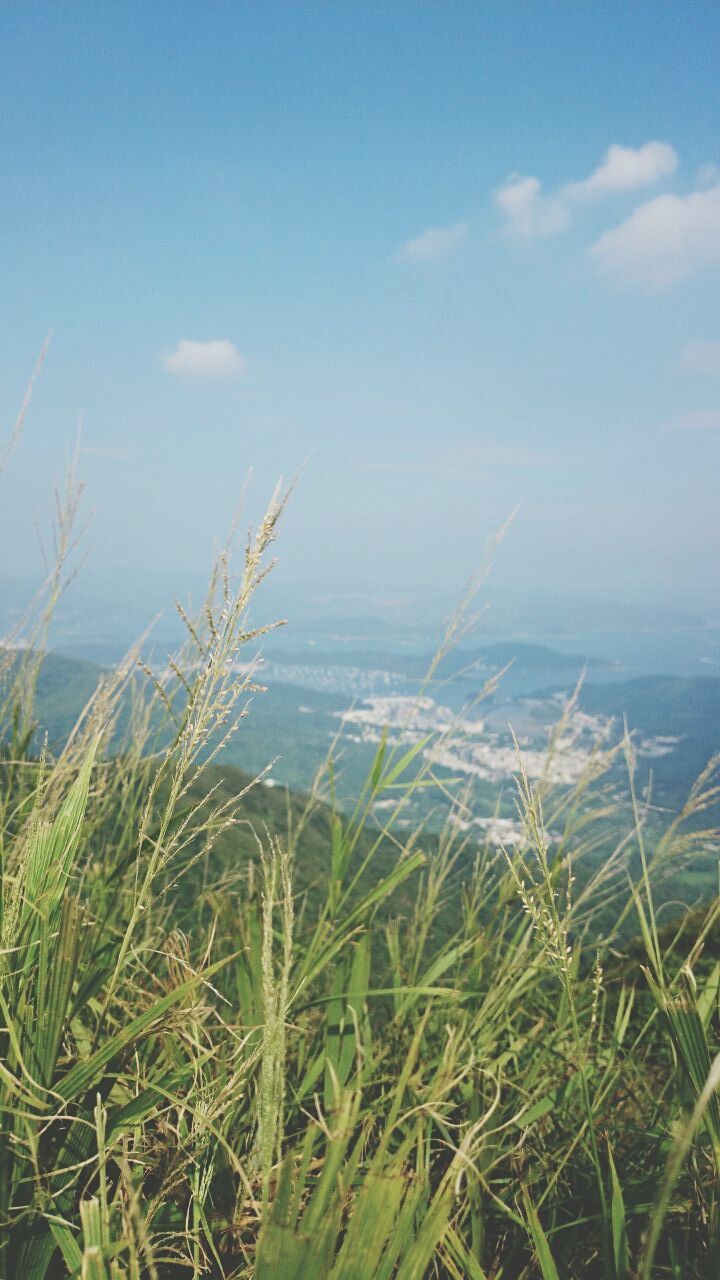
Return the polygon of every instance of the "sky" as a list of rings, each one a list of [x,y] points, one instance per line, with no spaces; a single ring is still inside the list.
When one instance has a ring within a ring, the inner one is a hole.
[[[495,557],[494,579],[511,589],[710,607],[716,601],[720,558],[720,8],[714,3],[419,2],[97,3],[0,3],[0,423],[9,434],[46,333],[53,333],[20,442],[0,483],[0,574],[35,574],[41,561],[36,525],[47,539],[53,487],[79,437],[89,566],[101,574],[200,573],[231,523],[250,474],[242,521],[256,520],[278,477],[300,475],[278,543],[279,583],[394,593],[455,587],[483,560],[487,541],[521,505]]]

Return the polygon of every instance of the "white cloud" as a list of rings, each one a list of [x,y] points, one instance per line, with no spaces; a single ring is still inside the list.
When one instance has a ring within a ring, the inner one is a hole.
[[[507,217],[510,228],[518,234],[529,237],[553,235],[569,226],[570,215],[560,197],[543,195],[540,181],[535,177],[512,175],[505,185],[496,191],[494,197],[496,203]]]
[[[700,188],[713,186],[720,181],[720,169],[717,164],[710,162],[706,162],[699,167],[696,174],[696,186]]]
[[[678,155],[670,144],[659,141],[652,141],[635,148],[614,144],[609,147],[602,162],[586,180],[566,185],[563,193],[566,198],[584,200],[649,186],[674,173],[678,164]]]
[[[428,227],[417,237],[409,241],[402,247],[397,256],[400,260],[420,262],[446,257],[466,239],[469,229],[467,222],[461,222],[445,228]]]
[[[682,354],[682,363],[683,367],[693,372],[710,375],[720,375],[720,343],[697,342],[687,345]]]
[[[564,230],[570,225],[573,205],[650,185],[673,173],[677,167],[678,157],[673,147],[666,142],[652,141],[635,148],[614,144],[609,147],[600,165],[585,179],[562,186],[556,191],[545,195],[538,177],[514,174],[494,194],[495,201],[506,217],[511,230],[525,237],[549,236]]]
[[[667,423],[667,428],[678,430],[720,430],[720,411],[710,410],[698,410],[689,412]]]
[[[175,350],[163,358],[164,368],[169,372],[179,376],[212,379],[225,379],[243,375],[246,371],[247,365],[245,360],[231,341],[227,340],[193,341],[184,339],[179,341]]]
[[[642,205],[619,226],[604,233],[591,248],[591,254],[603,269],[620,277],[640,283],[658,286],[667,285],[704,267],[720,264],[720,183],[706,190],[696,191],[684,196],[668,195],[658,196]]]

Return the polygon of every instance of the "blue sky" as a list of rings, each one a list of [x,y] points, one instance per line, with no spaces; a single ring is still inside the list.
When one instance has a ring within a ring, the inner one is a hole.
[[[719,555],[720,351],[720,11],[716,4],[378,3],[66,3],[0,5],[1,279],[0,409],[9,429],[46,331],[54,335],[22,443],[2,481],[0,570],[31,573],[39,562],[33,520],[46,521],[53,486],[83,416],[81,468],[93,517],[87,540],[94,568],[200,570],[228,524],[252,466],[250,517],[280,475],[290,476],[308,459],[278,550],[287,581],[362,583],[382,591],[459,583],[482,557],[486,539],[520,500],[523,506],[497,558],[496,579],[507,586],[708,605],[717,595]]]

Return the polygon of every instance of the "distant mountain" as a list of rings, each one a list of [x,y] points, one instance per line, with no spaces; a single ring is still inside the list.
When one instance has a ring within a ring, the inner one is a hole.
[[[504,642],[471,649],[455,647],[441,660],[436,673],[444,678],[459,673],[490,675],[512,663],[515,673],[551,675],[557,671],[581,673],[584,668],[608,670],[614,665],[607,660],[578,654],[562,653],[544,645],[519,642]],[[356,667],[360,669],[382,669],[412,678],[423,678],[434,659],[430,653],[407,652],[400,649],[346,649],[329,651],[308,645],[307,649],[274,651],[271,659],[278,674],[284,665]]]
[[[49,653],[43,660],[39,672],[36,694],[36,710],[39,722],[39,731],[44,738],[46,734],[52,750],[65,741],[77,717],[96,689],[102,673],[101,668],[93,663]]]
[[[513,642],[493,644],[468,653],[461,648],[449,656],[459,663],[467,664],[468,659],[498,669],[512,663],[518,670],[529,673],[539,670],[561,669],[566,671],[575,668],[580,672],[585,666],[589,669],[610,669],[613,664],[607,660],[593,657],[588,655],[563,653],[541,644]]]
[[[600,685],[586,684],[581,691],[581,705],[591,713],[626,715],[630,724],[650,735],[693,735],[702,739],[714,737],[720,747],[720,677],[699,677],[689,678],[658,676],[637,677],[617,684]]]
[[[593,715],[616,718],[620,734],[624,715],[639,743],[648,745],[640,757],[641,776],[654,775],[657,802],[676,808],[683,803],[693,782],[720,746],[720,678],[651,676],[601,684],[603,662],[588,663],[589,679],[580,690],[580,708]],[[428,660],[411,654],[385,653],[320,654],[311,649],[287,664],[287,680],[283,680],[283,663],[276,655],[268,672],[268,691],[254,695],[251,713],[223,755],[223,762],[256,773],[279,755],[274,777],[298,789],[307,788],[340,725],[339,715],[353,701],[350,695],[301,685],[299,662],[314,669],[330,664],[368,669],[370,664],[404,674],[411,685],[426,668]],[[441,677],[465,671],[479,683],[512,661],[511,675],[502,683],[500,698],[511,720],[514,700],[570,689],[586,662],[580,655],[564,655],[541,645],[501,643],[474,650],[456,650],[441,669]],[[92,663],[50,653],[42,663],[37,689],[38,742],[47,735],[51,751],[61,746],[98,683],[102,669]],[[342,749],[347,786],[355,785],[366,767],[368,747],[347,743]],[[440,699],[448,697],[449,684]]]
[[[720,677],[687,678],[656,676],[641,677],[620,683],[585,685],[580,694],[580,706],[589,713],[616,716],[620,722],[625,716],[629,727],[641,739],[676,739],[671,751],[648,759],[642,767],[653,772],[657,798],[675,808],[683,803],[690,788],[712,756],[720,751]]]

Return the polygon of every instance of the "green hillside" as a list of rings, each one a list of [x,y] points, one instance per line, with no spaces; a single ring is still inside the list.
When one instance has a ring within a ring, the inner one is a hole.
[[[626,719],[629,726],[642,738],[679,739],[668,754],[650,756],[645,763],[646,771],[652,770],[659,800],[673,808],[681,805],[691,785],[720,747],[720,679],[715,677],[680,678],[653,676],[633,679],[617,685],[586,685],[580,694],[583,708],[593,714],[602,713]]]
[[[96,683],[93,668],[46,659],[33,707],[30,652],[7,664],[2,715],[11,735],[0,770],[0,815],[3,839],[0,993],[0,1272],[10,1280],[317,1280],[508,1280],[647,1280],[664,1275],[709,1280],[720,1254],[717,1206],[720,1181],[719,903],[687,915],[667,897],[683,868],[717,855],[717,835],[704,824],[718,793],[716,777],[706,776],[681,821],[618,802],[613,750],[591,757],[573,786],[518,775],[516,798],[524,836],[506,850],[470,839],[460,820],[440,829],[406,820],[418,795],[443,793],[421,735],[380,741],[353,796],[338,802],[336,765],[326,765],[321,799],[269,786],[211,755],[241,712],[240,734],[251,741],[259,698],[239,660],[246,636],[242,592],[191,625],[202,663],[186,652],[171,682],[151,683],[135,704],[107,679],[72,732],[71,709]],[[38,760],[41,727],[23,737],[18,725],[47,727],[51,754]]]

